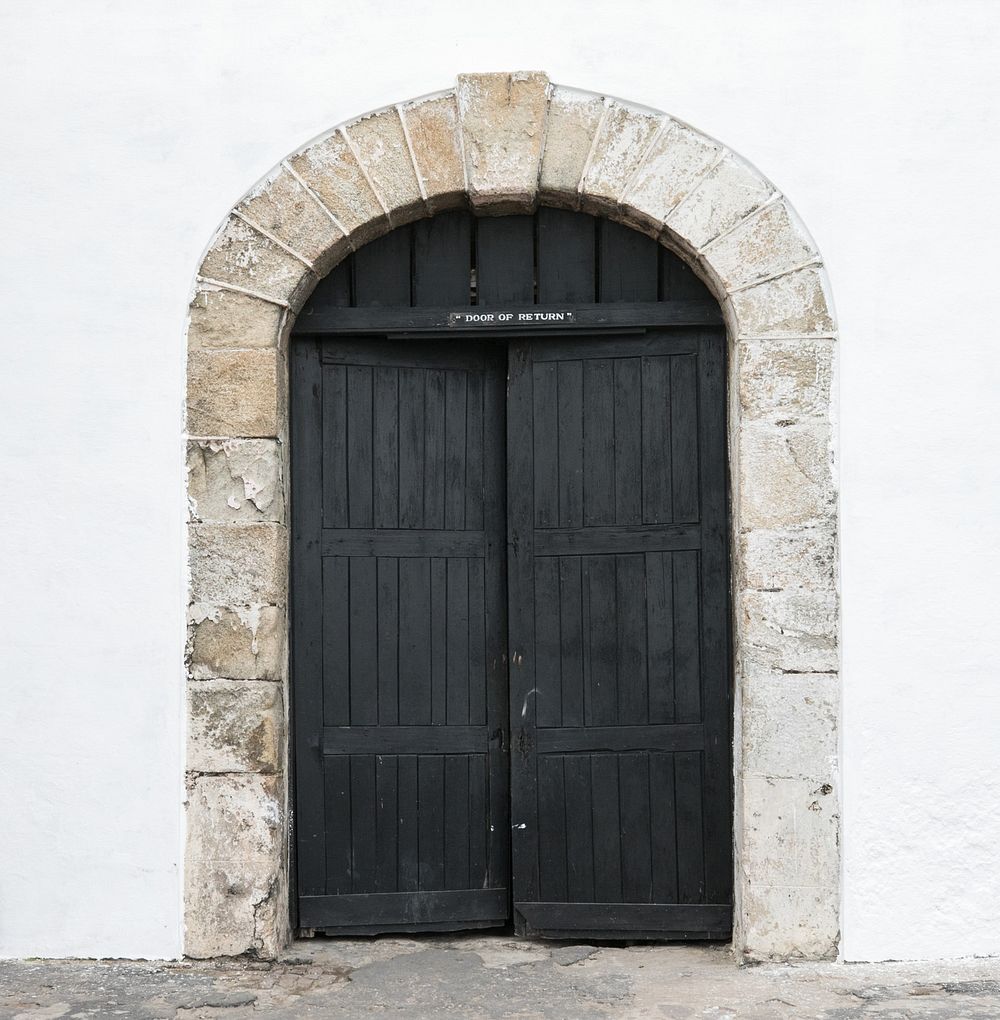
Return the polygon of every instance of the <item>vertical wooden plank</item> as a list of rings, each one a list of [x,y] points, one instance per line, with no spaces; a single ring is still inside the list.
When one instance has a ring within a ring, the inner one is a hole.
[[[383,726],[399,724],[399,560],[395,557],[377,557],[377,601],[378,723]]]
[[[674,755],[670,754],[654,753],[649,755],[650,813],[652,884],[652,901],[659,903],[678,903],[677,866],[677,844]]]
[[[481,530],[484,526],[483,501],[484,491],[484,435],[483,372],[469,372],[467,378],[466,480],[465,497],[465,528],[469,530]],[[490,441],[495,443],[501,440],[502,436],[490,435]]]
[[[350,255],[332,269],[328,275],[320,281],[310,296],[307,304],[300,316],[300,320],[308,321],[308,317],[315,312],[351,306],[352,300],[352,281],[353,255]]]
[[[461,558],[451,558],[446,561],[447,569],[446,614],[446,720],[449,725],[465,725],[469,724],[470,704],[470,673],[469,559]]]
[[[424,890],[439,890],[444,888],[445,837],[444,822],[444,761],[442,755],[419,755],[418,759],[419,839],[419,889]]]
[[[589,582],[589,621],[588,632],[590,679],[589,703],[590,707],[589,725],[602,726],[618,724],[617,631],[616,570],[615,557],[611,555],[585,557],[585,566]]]
[[[534,526],[538,528],[557,527],[559,520],[559,486],[558,445],[554,440],[558,431],[558,364],[554,361],[536,362],[533,369],[533,408]]]
[[[642,492],[643,486],[642,443],[641,362],[639,358],[619,358],[614,361],[614,412],[615,524],[632,525],[642,523]]]
[[[399,560],[399,725],[426,725],[431,723],[431,683],[430,602],[430,560],[406,558]]]
[[[398,889],[402,892],[416,892],[419,887],[419,819],[418,758],[414,755],[404,755],[398,757],[397,800],[398,822],[397,830],[398,878]]]
[[[508,838],[505,831],[496,831],[496,823],[490,820],[487,760],[485,755],[468,755],[468,772],[469,794],[468,810],[469,822],[469,859],[470,865],[469,888],[484,888],[489,886],[488,861],[488,845],[493,842],[502,843],[505,852]]]
[[[680,752],[675,755],[678,871],[678,903],[695,903],[704,901],[704,842],[702,817],[703,803],[702,778],[702,752]]]
[[[700,301],[715,303],[711,293],[686,263],[678,256],[668,249],[661,247],[659,275],[660,279],[660,301]]]
[[[464,754],[444,755],[444,793],[445,807],[444,830],[444,889],[470,889],[470,829],[469,802],[469,756]]]
[[[438,306],[461,307],[470,304],[470,287],[473,219],[470,213],[463,210],[441,213],[413,224],[413,302],[415,306]]]
[[[347,894],[353,890],[352,868],[351,795],[351,763],[349,755],[341,755],[324,758],[324,798],[326,841],[326,857],[325,864],[326,876],[325,891],[327,895]]]
[[[620,800],[618,762],[618,755],[603,753],[590,755],[591,768],[594,856],[595,902],[620,903],[623,897],[622,878]]]
[[[350,605],[349,560],[344,557],[327,557],[322,560],[322,633],[323,719],[326,726],[350,725]]]
[[[576,528],[583,527],[584,442],[583,437],[583,361],[560,361],[558,365],[558,420],[559,526]]]
[[[642,358],[641,406],[642,410],[642,519],[645,524],[667,524],[673,520],[671,484],[671,388],[670,373],[671,357],[654,356]]]
[[[699,552],[691,550],[672,552],[674,580],[674,642],[675,718],[678,723],[701,722],[701,689],[698,566]]]
[[[376,367],[374,371],[373,413],[374,419],[373,461],[374,481],[374,492],[373,527],[378,528],[397,528],[399,524],[399,422],[398,385],[399,369],[392,367]]]
[[[535,559],[534,601],[535,611],[535,699],[536,725],[542,727],[555,727],[561,725],[561,671],[560,667],[561,651],[559,585],[559,560],[554,557],[540,557]]]
[[[466,528],[467,446],[467,395],[466,386],[467,372],[450,369],[445,375],[444,486],[444,528],[451,530],[460,530]]]
[[[614,487],[615,471],[613,359],[591,359],[584,362],[584,526],[610,525],[614,523],[615,503]]]
[[[534,304],[534,218],[530,216],[505,216],[501,217],[487,217],[476,219],[477,295],[478,305],[519,304]]]
[[[425,427],[424,450],[425,454],[423,512],[424,528],[443,529],[445,525],[445,436],[446,416],[445,393],[445,371],[433,369],[424,372],[425,388]]]
[[[618,722],[622,725],[645,724],[648,720],[648,700],[645,565],[643,554],[632,554],[615,556],[616,584],[617,631],[616,638],[617,658]]]
[[[400,446],[399,469],[399,527],[404,528],[424,528],[425,407],[424,369],[402,368],[399,372],[399,434]]]
[[[561,720],[563,726],[581,726],[585,725],[583,650],[584,641],[581,557],[559,557],[559,569],[558,608],[559,614],[558,626],[560,643],[559,656],[560,660]]]
[[[351,755],[351,801],[352,891],[356,893],[370,893],[375,891],[379,859],[384,850],[376,841],[376,828],[377,800],[375,755]]]
[[[430,618],[430,723],[444,725],[447,721],[447,669],[448,583],[447,560],[443,558],[432,558],[430,562],[430,593],[428,606]]]
[[[408,307],[410,303],[410,265],[411,227],[404,226],[366,244],[354,253],[354,304],[359,307]]]
[[[653,903],[653,888],[651,848],[651,824],[649,772],[649,753],[630,753],[619,755],[619,767],[621,810],[622,868],[623,897],[626,902]]]
[[[590,755],[564,755],[565,822],[567,837],[567,897],[570,902],[595,902],[595,892],[592,794],[591,785]]]
[[[656,240],[620,224],[602,218],[598,223],[599,255],[598,262],[599,270],[598,301],[603,303],[657,301],[659,258],[659,246]]]
[[[544,902],[565,902],[567,898],[567,865],[566,794],[564,786],[563,755],[540,755],[538,761],[539,882],[539,895]]]
[[[671,456],[673,519],[675,523],[693,522],[698,520],[699,513],[698,500],[698,421],[696,359],[694,355],[679,355],[671,359]]]
[[[596,301],[595,236],[596,219],[585,214],[545,207],[537,213],[537,272],[538,302],[554,304],[563,302],[590,303]]]
[[[348,523],[348,527],[371,528],[373,521],[373,488],[372,465],[373,412],[372,401],[373,369],[366,366],[348,366],[347,375]]]
[[[484,559],[470,558],[468,562],[468,658],[467,663],[468,687],[468,721],[470,725],[484,725],[487,721],[487,656],[485,566]]]
[[[320,545],[323,509],[323,431],[324,389],[317,343],[297,339],[291,346],[291,409],[290,421],[293,468],[291,475],[292,514],[291,525],[292,580],[291,591],[291,622],[293,647],[291,705],[294,720],[296,837],[296,869],[298,892],[303,895],[320,895],[326,892],[325,802],[323,761],[319,752],[320,730],[324,720],[324,684],[317,679],[323,677],[323,601],[316,596],[324,588]]]
[[[349,656],[350,680],[350,725],[376,725],[378,721],[378,701],[377,562],[374,557],[353,557],[349,560],[350,650]]]
[[[377,855],[374,887],[376,892],[397,892],[398,885],[398,757],[393,755],[378,755],[376,759],[376,801],[375,805],[376,821],[375,844],[377,848]]]
[[[647,668],[649,699],[649,723],[654,724],[666,724],[674,721],[675,701],[674,672],[674,642],[673,561],[670,553],[653,552],[645,554],[647,637]]]
[[[322,368],[322,417],[321,474],[316,476],[322,478],[322,524],[326,527],[348,527],[347,497],[348,491],[347,425],[347,370],[345,366],[332,365]],[[300,445],[306,442],[304,435],[308,427],[304,422],[299,439]],[[317,363],[317,377],[321,374]]]

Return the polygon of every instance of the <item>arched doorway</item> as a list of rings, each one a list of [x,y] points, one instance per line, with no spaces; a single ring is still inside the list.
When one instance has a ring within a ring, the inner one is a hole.
[[[187,952],[194,957],[246,952],[273,955],[289,937],[287,681],[288,523],[287,356],[290,332],[306,299],[335,265],[390,229],[453,208],[471,208],[478,215],[533,214],[538,207],[570,208],[625,223],[682,256],[707,285],[723,310],[727,340],[734,735],[734,947],[748,957],[835,954],[839,927],[837,511],[831,393],[837,339],[820,255],[786,199],[763,176],[719,143],[664,113],[550,83],[542,73],[462,75],[456,88],[349,121],[290,156],[239,202],[214,239],[200,266],[189,326],[188,418],[191,578],[187,664],[189,707],[186,891]]]

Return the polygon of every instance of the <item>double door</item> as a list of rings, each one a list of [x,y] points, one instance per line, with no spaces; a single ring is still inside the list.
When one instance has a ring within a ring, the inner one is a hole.
[[[295,341],[292,351],[293,686],[297,905],[299,927],[354,934],[514,925],[519,933],[563,937],[727,937],[731,927],[731,824],[723,346],[721,330],[684,328],[624,337],[581,336],[498,341]]]

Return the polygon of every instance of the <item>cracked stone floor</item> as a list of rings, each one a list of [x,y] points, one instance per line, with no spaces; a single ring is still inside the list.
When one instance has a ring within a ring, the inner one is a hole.
[[[409,1020],[663,1020],[667,1018],[821,1018],[825,1020],[864,1018],[1000,1018],[1000,960],[973,960],[942,963],[857,965],[813,964],[737,966],[728,947],[713,945],[591,945],[519,940],[508,935],[421,937],[387,937],[359,940],[312,939],[296,942],[276,964],[238,959],[198,962],[52,961],[0,961],[0,1018],[223,1018],[227,1020],[255,1017],[405,1018]]]

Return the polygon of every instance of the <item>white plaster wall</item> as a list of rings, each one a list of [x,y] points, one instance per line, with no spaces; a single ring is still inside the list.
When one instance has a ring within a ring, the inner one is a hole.
[[[990,316],[1000,218],[996,197],[1000,6],[989,0],[828,0],[592,3],[579,0],[401,3],[249,0],[7,1],[0,12],[3,170],[0,287],[2,291],[0,590],[3,727],[0,751],[0,955],[171,956],[179,953],[182,771],[183,477],[180,437],[184,371],[183,317],[193,270],[218,221],[245,189],[289,150],[336,122],[374,107],[449,85],[459,70],[542,68],[556,81],[609,92],[676,113],[750,158],[788,193],[826,255],[842,328],[845,848],[844,954],[849,960],[1000,954],[1000,682],[994,649],[1000,552],[1000,356]]]

